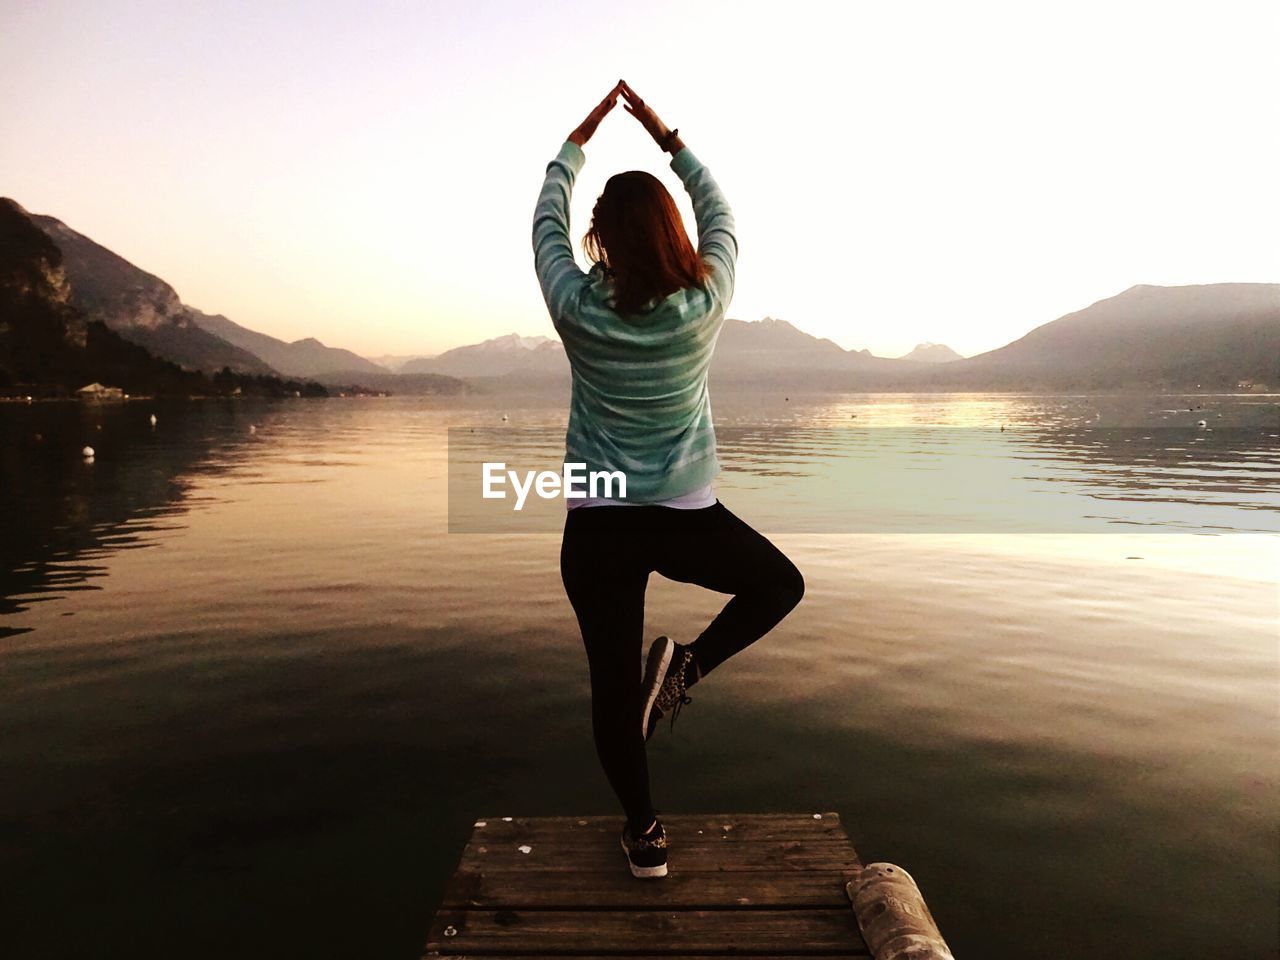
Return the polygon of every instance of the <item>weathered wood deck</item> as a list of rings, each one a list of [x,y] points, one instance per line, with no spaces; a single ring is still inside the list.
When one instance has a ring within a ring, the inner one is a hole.
[[[656,879],[632,878],[619,842],[620,817],[488,817],[477,820],[432,926],[424,957],[630,957],[747,955],[759,958],[818,956],[870,957],[844,887],[862,867],[836,812],[794,814],[662,815],[670,843],[668,876]]]

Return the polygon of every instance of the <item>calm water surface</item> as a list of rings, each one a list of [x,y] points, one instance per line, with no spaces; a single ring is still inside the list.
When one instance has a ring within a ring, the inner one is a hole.
[[[0,407],[4,531],[0,551],[0,829],[6,957],[414,957],[473,820],[482,815],[615,812],[591,743],[585,658],[558,576],[555,526],[484,534],[449,532],[449,439],[466,430],[533,429],[537,456],[553,455],[564,409],[552,401],[399,399]],[[663,811],[839,810],[864,860],[891,859],[913,871],[957,957],[1273,958],[1277,951],[1280,640],[1280,397],[761,396],[716,398],[724,503],[774,537],[807,576],[806,600],[775,632],[718,670],[649,753],[657,805]],[[724,598],[653,578],[646,632],[691,640]],[[979,462],[957,437],[983,437]]]

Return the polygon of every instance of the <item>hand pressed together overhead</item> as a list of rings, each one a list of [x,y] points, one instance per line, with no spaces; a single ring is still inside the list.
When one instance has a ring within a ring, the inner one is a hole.
[[[595,106],[580,125],[566,138],[581,147],[593,136],[600,123],[616,104],[619,94],[625,99],[624,109],[637,119],[660,147],[671,147],[673,153],[678,151],[678,140],[673,144],[665,144],[671,130],[625,81],[620,79],[601,102]]]

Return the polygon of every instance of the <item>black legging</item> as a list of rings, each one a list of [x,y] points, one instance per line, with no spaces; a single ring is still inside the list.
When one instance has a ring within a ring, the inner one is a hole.
[[[600,762],[631,823],[641,829],[651,821],[652,810],[644,736],[641,729],[639,662],[644,644],[644,598],[649,574],[655,571],[672,580],[694,584],[734,596],[692,645],[701,676],[767,633],[796,606],[804,594],[804,578],[790,560],[767,539],[718,503],[693,511],[653,505],[581,507],[568,511],[560,555],[562,579],[579,623],[588,658],[591,684],[593,733]]]

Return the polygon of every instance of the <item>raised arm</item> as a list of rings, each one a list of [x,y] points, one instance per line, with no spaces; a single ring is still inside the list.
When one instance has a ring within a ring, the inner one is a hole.
[[[726,199],[710,172],[683,143],[676,130],[669,129],[633,90],[624,81],[620,81],[621,93],[625,101],[624,108],[640,122],[662,149],[672,154],[671,167],[681,180],[692,201],[698,233],[698,255],[711,267],[711,292],[725,305],[732,299],[738,250],[733,215]]]
[[[585,119],[568,137],[555,158],[548,164],[544,181],[534,212],[532,239],[535,259],[535,268],[553,323],[557,324],[568,315],[568,309],[587,277],[576,264],[569,235],[571,195],[576,176],[586,159],[582,148],[594,133],[600,122],[615,105],[622,86],[621,79],[604,99],[592,109]]]
[[[711,285],[713,294],[726,305],[732,300],[738,251],[734,220],[730,206],[710,172],[693,154],[689,148],[682,146],[672,158],[670,166],[680,178],[692,201],[698,233],[698,255],[711,267]]]
[[[585,161],[585,156],[579,144],[566,140],[553,160],[547,165],[545,177],[534,212],[532,237],[536,273],[553,323],[559,324],[587,277],[575,261],[569,233],[570,217],[570,200],[576,176]]]

